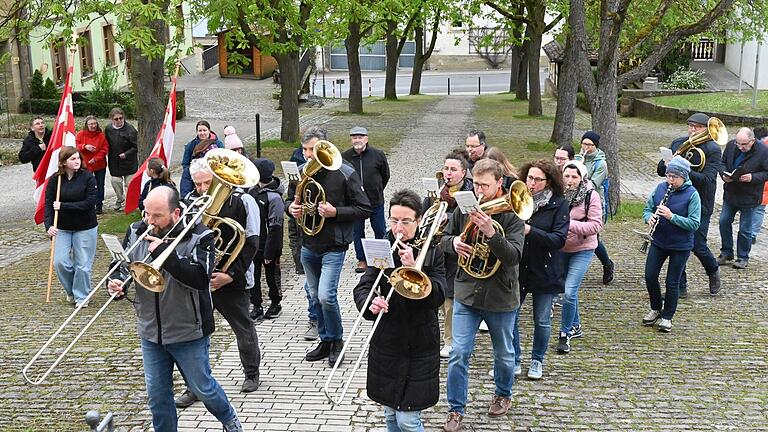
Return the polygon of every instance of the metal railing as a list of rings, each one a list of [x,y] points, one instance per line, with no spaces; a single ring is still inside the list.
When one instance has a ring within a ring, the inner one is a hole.
[[[218,45],[214,45],[204,50],[202,54],[203,66],[203,71],[205,71],[219,64],[219,60]]]

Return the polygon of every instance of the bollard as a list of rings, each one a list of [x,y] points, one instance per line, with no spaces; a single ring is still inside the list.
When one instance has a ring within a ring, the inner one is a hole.
[[[369,77],[368,81],[369,87],[368,85],[369,89],[369,97],[373,96],[372,95],[372,81]]]
[[[482,77],[478,76],[478,95],[482,94],[481,93],[481,78]]]
[[[447,94],[450,95],[450,77],[448,77],[447,80]]]
[[[261,146],[260,125],[260,114],[256,113],[255,117],[256,123],[256,154],[257,158],[261,158]]]
[[[336,80],[332,81],[332,97],[335,98],[336,98],[336,85],[335,81]]]

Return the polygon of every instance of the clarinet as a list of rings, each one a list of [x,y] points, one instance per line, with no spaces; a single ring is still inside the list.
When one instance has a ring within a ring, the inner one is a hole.
[[[657,206],[657,210],[654,214],[656,218],[653,223],[650,227],[648,233],[643,237],[644,241],[640,248],[640,251],[645,254],[647,252],[649,245],[653,238],[654,233],[660,221],[658,214],[658,207],[666,204],[672,191],[673,187],[670,183],[661,201]]]

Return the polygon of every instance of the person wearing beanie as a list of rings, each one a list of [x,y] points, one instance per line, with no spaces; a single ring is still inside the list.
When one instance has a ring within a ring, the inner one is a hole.
[[[708,276],[708,282],[710,294],[715,295],[721,290],[721,284],[719,266],[717,260],[707,244],[707,238],[710,221],[714,208],[718,172],[722,170],[720,146],[714,141],[710,140],[697,146],[705,155],[706,163],[703,168],[693,168],[689,175],[692,184],[699,193],[701,201],[701,221],[698,229],[694,234],[694,244],[692,252],[698,259]],[[674,154],[691,136],[707,131],[709,116],[703,113],[695,113],[687,119],[687,135],[676,139],[671,143],[670,148]],[[680,298],[687,298],[687,275],[684,269],[680,285]],[[657,174],[662,177],[666,175],[666,162],[662,157],[657,166]],[[698,153],[694,153],[690,162],[695,165],[701,163]]]
[[[224,131],[224,148],[235,151],[241,154],[244,154],[244,148],[243,144],[241,140],[237,134],[235,128],[232,126],[225,126]]]
[[[601,200],[603,211],[603,224],[607,223],[607,217],[610,212],[609,200],[607,195],[608,183],[608,173],[606,157],[603,151],[599,148],[600,142],[600,135],[596,132],[591,130],[584,133],[581,140],[581,150],[580,155],[575,158],[581,160],[588,170],[588,177],[591,181]],[[598,236],[598,242],[595,253],[600,261],[603,268],[602,282],[606,285],[612,282],[614,278],[615,268],[615,264],[610,258],[603,241]]]
[[[282,299],[280,258],[283,246],[284,204],[282,197],[286,190],[278,178],[274,176],[275,165],[271,160],[264,158],[252,160],[260,175],[259,186],[251,188],[249,192],[254,198],[259,207],[261,220],[260,226],[261,230],[259,237],[260,244],[253,261],[254,286],[250,291],[250,299],[252,306],[251,318],[257,321],[264,319],[274,319],[280,316],[282,311],[281,303]],[[261,286],[262,266],[264,270],[270,304],[265,314],[262,304],[263,300]]]
[[[701,201],[698,191],[693,187],[690,179],[691,167],[687,160],[677,155],[667,164],[665,172],[666,181],[659,183],[646,202],[643,218],[653,232],[647,255],[645,269],[645,281],[650,301],[650,311],[641,319],[644,326],[658,325],[658,330],[662,332],[670,332],[672,327],[671,321],[676,311],[682,274],[694,245],[694,234],[700,225],[701,215]],[[663,263],[669,260],[665,282],[666,292],[662,300],[659,277]]]
[[[743,269],[747,267],[752,244],[751,234],[753,227],[752,222],[763,197],[763,186],[768,178],[768,147],[757,141],[751,128],[743,127],[738,130],[734,139],[727,143],[723,156],[724,169],[721,175],[724,182],[723,204],[719,221],[719,227],[721,238],[721,251],[717,261],[722,265],[734,259],[733,239],[733,230],[732,226],[736,213],[739,212],[739,228],[736,247],[736,261],[732,264],[735,269]]]

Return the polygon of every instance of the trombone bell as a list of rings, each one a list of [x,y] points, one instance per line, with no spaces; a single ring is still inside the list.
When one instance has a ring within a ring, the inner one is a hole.
[[[129,269],[134,280],[144,288],[150,291],[158,293],[165,291],[165,281],[161,271],[146,263],[137,261],[130,264]]]
[[[417,300],[425,298],[431,293],[432,285],[428,276],[417,268],[403,267],[399,267],[392,272],[390,276],[390,283],[395,291],[400,295],[408,299]]]

